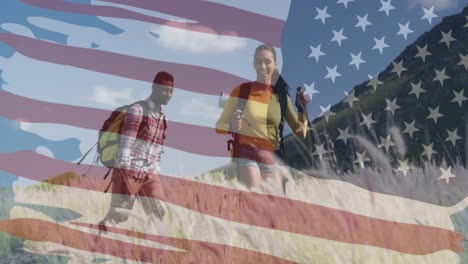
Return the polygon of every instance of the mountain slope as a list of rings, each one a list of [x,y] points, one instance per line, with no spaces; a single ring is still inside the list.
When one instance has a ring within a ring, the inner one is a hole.
[[[447,17],[430,31],[423,34],[412,44],[405,49],[378,77],[379,84],[373,88],[371,82],[364,82],[354,87],[351,92],[358,100],[351,105],[344,99],[330,108],[335,115],[330,116],[327,122],[323,116],[312,121],[312,133],[303,146],[294,136],[289,136],[285,139],[289,164],[295,167],[302,168],[318,166],[320,162],[320,152],[329,152],[322,156],[322,160],[340,170],[348,170],[360,165],[357,154],[367,150],[355,139],[341,140],[339,128],[343,131],[348,130],[349,134],[362,136],[379,148],[395,167],[399,162],[408,159],[409,163],[419,165],[426,161],[433,162],[439,165],[445,162],[449,165],[460,163],[467,164],[466,154],[468,147],[465,139],[468,132],[468,101],[453,101],[458,92],[461,99],[468,96],[468,72],[462,60],[468,53],[468,27],[466,27],[468,12],[468,6],[459,14]],[[449,43],[449,47],[442,41],[443,33],[450,33],[455,40]],[[416,56],[425,45],[430,55],[424,59]],[[398,76],[394,65],[399,63],[406,69]],[[368,127],[364,122],[364,115],[376,121]],[[441,77],[444,72],[449,78],[442,82],[437,80],[438,71]],[[388,106],[391,101],[399,106],[392,112]],[[373,163],[371,157],[364,156],[364,165]],[[424,91],[416,96],[419,85]],[[444,116],[432,118],[427,117],[437,116],[437,111]],[[411,130],[414,121],[415,132],[410,135]],[[448,137],[452,133],[452,140]]]

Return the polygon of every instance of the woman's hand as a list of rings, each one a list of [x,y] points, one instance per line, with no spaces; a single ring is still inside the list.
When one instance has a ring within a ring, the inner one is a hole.
[[[305,112],[307,107],[307,105],[310,100],[309,96],[305,93],[304,94],[303,88],[299,86],[297,89],[296,96],[295,104],[298,110],[298,112]]]
[[[242,126],[243,112],[240,110],[236,110],[231,118],[230,123],[230,131],[233,132],[238,132],[241,130]]]

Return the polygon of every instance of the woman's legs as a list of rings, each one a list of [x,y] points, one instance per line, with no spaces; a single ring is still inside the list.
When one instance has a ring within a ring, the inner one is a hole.
[[[242,158],[237,158],[238,174],[239,182],[254,190],[261,190],[262,192],[279,194],[282,193],[282,181],[277,166],[278,166],[275,160],[273,151],[260,149],[255,147],[245,145],[241,145],[240,149]],[[262,181],[270,185],[268,187],[262,186]]]
[[[282,181],[279,173],[275,169],[276,165],[267,165],[268,169],[265,169],[263,164],[259,166],[255,165],[239,166],[239,182],[245,185],[252,190],[261,190],[261,192],[278,194],[282,193]],[[267,183],[269,187],[262,186],[262,183]]]
[[[255,165],[239,164],[239,182],[245,185],[250,189],[260,189],[262,179],[259,167]]]
[[[280,194],[283,192],[282,187],[282,179],[279,173],[277,172],[264,172],[266,173],[261,173],[261,176],[262,180],[268,184],[268,188],[267,188],[262,191],[267,192],[272,192],[268,190],[272,190],[273,194]]]

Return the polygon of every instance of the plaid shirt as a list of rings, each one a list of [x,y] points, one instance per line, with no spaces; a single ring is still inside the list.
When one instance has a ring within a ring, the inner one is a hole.
[[[122,125],[120,133],[119,149],[117,155],[117,163],[120,169],[126,170],[128,176],[139,178],[143,178],[149,174],[159,174],[160,170],[159,164],[163,150],[163,141],[165,137],[165,131],[166,117],[163,112],[159,113],[155,110],[154,104],[148,97],[144,102],[148,107],[148,116],[144,116],[143,107],[139,104],[134,104],[129,108]],[[147,125],[141,125],[142,122],[146,122]]]

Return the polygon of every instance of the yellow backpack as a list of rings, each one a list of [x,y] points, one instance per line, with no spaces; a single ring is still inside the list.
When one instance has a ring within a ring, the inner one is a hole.
[[[99,132],[98,136],[98,140],[96,144],[88,150],[85,154],[77,164],[79,165],[94,147],[97,146],[97,150],[96,165],[98,160],[105,166],[111,169],[116,167],[115,163],[119,146],[118,145],[120,137],[120,132],[124,118],[130,107],[135,104],[138,104],[142,107],[144,116],[139,128],[140,131],[143,125],[148,126],[147,117],[148,110],[147,105],[144,101],[137,101],[137,102],[127,105],[122,106],[115,109],[111,114],[104,122],[102,127]],[[110,171],[105,175],[105,179]]]
[[[97,150],[100,162],[105,166],[111,168],[116,168],[115,160],[117,156],[119,139],[120,137],[120,132],[124,118],[128,110],[131,106],[135,104],[139,104],[143,109],[144,117],[140,125],[139,131],[143,125],[148,125],[147,118],[146,118],[148,110],[145,101],[139,101],[129,105],[125,105],[118,108],[114,110],[108,119],[106,119],[102,127],[99,132],[98,140],[97,145]]]

